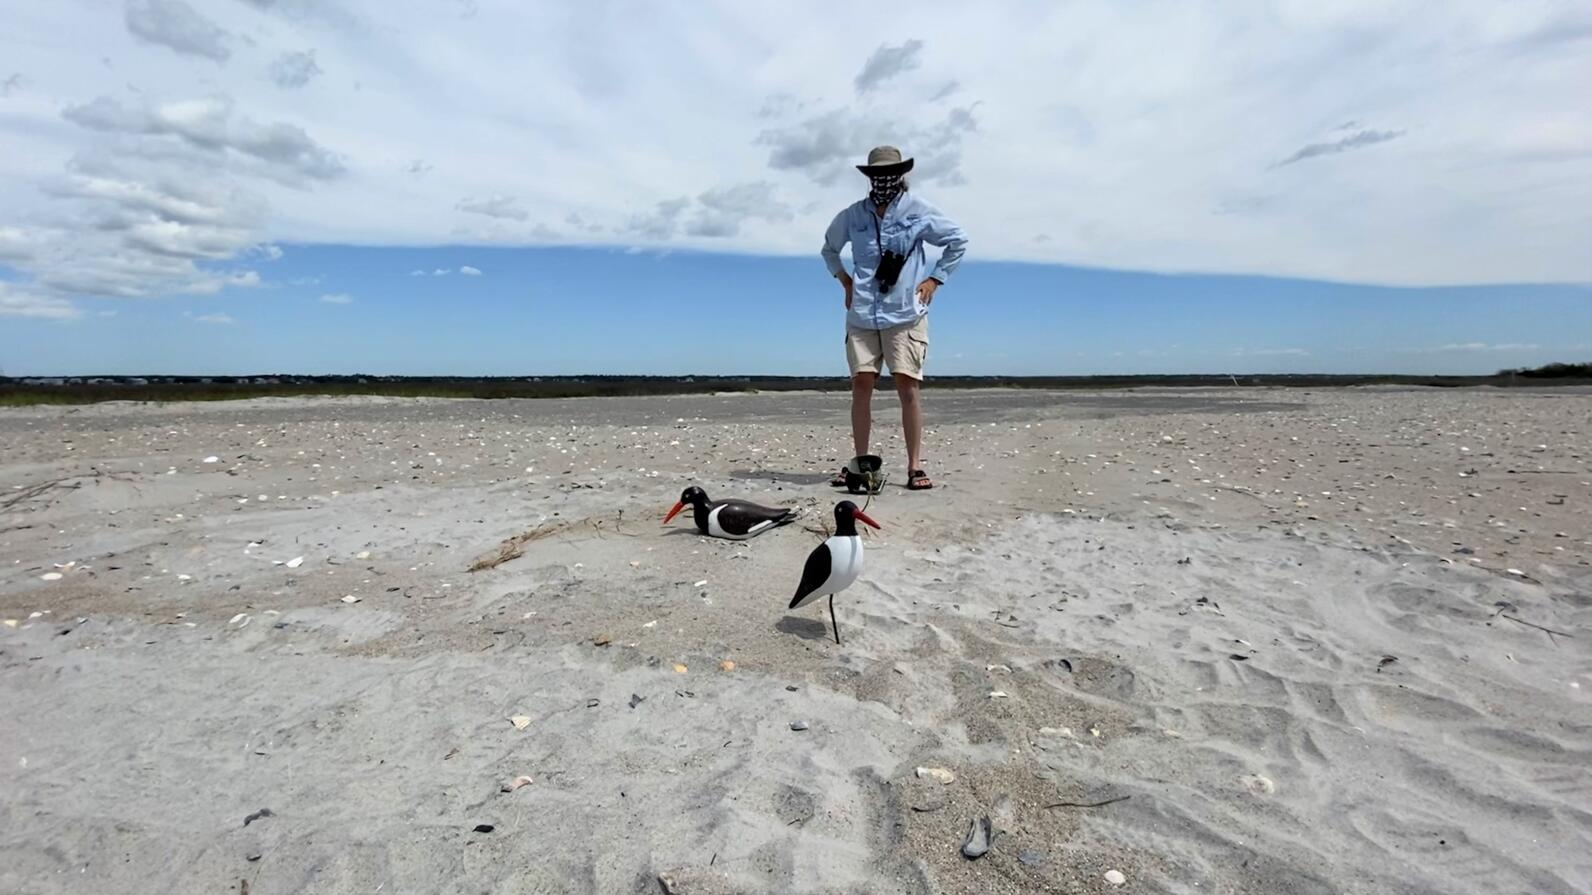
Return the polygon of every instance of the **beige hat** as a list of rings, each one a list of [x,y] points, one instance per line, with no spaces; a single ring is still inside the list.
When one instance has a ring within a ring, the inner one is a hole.
[[[869,152],[866,164],[857,166],[858,170],[868,176],[885,175],[902,175],[912,170],[914,162],[911,158],[904,159],[900,150],[893,146],[877,146]]]

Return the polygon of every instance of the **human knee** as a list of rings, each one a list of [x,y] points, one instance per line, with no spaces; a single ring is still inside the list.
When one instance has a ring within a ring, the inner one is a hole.
[[[871,394],[874,389],[877,377],[877,373],[867,372],[860,372],[853,375],[852,380],[852,390],[854,394],[864,395]]]

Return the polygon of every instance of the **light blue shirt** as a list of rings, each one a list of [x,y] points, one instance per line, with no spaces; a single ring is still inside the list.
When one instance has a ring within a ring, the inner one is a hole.
[[[916,300],[916,285],[931,277],[943,285],[965,255],[967,240],[962,228],[927,202],[907,191],[898,196],[887,208],[882,219],[875,212],[875,205],[867,197],[838,213],[827,230],[821,254],[832,277],[843,271],[839,251],[849,242],[852,248],[854,289],[848,324],[853,327],[878,330],[915,322],[929,310]],[[894,287],[881,295],[874,275],[881,257],[881,247],[907,256]],[[933,270],[925,274],[927,264],[924,243],[944,248]]]

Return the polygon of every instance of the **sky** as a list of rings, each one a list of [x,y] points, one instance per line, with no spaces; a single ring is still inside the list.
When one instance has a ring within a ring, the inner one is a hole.
[[[57,0],[8,7],[0,33],[0,368],[8,375],[285,372],[447,374],[669,373],[843,373],[841,293],[816,256],[826,223],[867,188],[853,167],[874,144],[895,143],[916,160],[912,187],[968,230],[969,256],[934,302],[929,373],[1465,372],[1592,357],[1592,6],[1584,2],[1227,2],[917,3],[880,22],[841,4],[279,0]]]

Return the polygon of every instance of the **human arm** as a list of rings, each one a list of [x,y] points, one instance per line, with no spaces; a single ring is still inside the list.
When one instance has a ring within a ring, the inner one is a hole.
[[[849,240],[849,234],[846,217],[846,211],[842,211],[834,219],[826,231],[821,255],[831,275],[841,282],[845,295],[845,305],[848,310],[851,306],[853,295],[853,280],[842,264],[840,257],[840,251]]]
[[[939,286],[943,285],[959,264],[966,251],[967,238],[961,227],[938,210],[932,210],[926,217],[923,239],[927,243],[943,248],[942,254],[933,271],[916,288],[916,299],[925,306],[930,305]]]
[[[929,277],[939,284],[944,284],[959,265],[965,254],[968,240],[965,231],[955,222],[935,208],[926,217],[923,239],[928,244],[943,248],[943,252]]]

